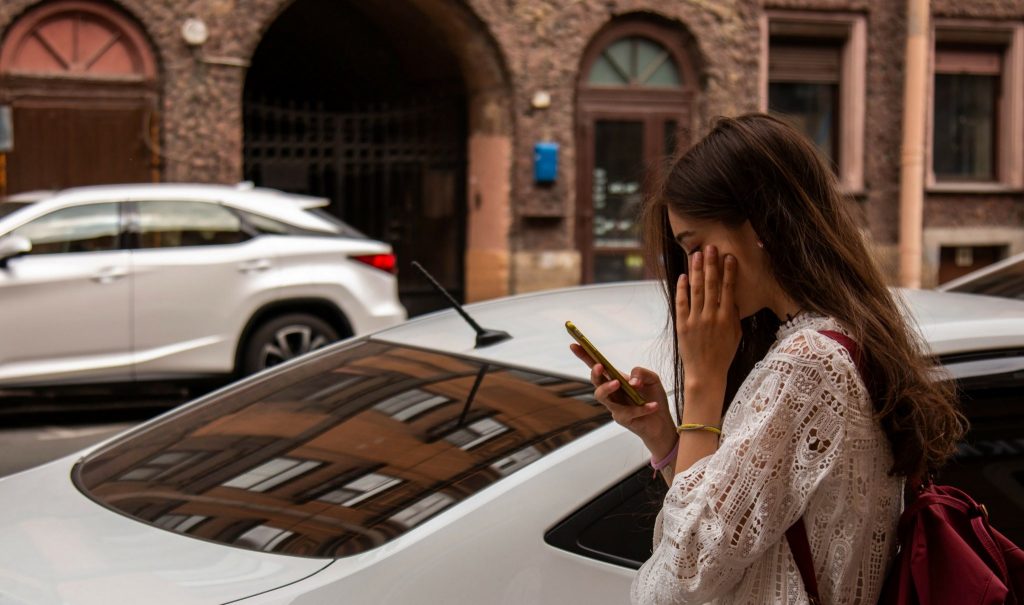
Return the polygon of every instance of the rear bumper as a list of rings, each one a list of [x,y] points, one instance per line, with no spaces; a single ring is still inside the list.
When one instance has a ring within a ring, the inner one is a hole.
[[[353,322],[353,329],[356,335],[360,335],[372,332],[396,325],[406,320],[408,316],[405,308],[396,301],[379,304],[367,310],[368,311],[365,315]]]

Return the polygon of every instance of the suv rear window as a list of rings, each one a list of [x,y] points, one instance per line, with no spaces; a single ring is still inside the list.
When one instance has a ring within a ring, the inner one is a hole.
[[[189,536],[250,549],[300,556],[332,558],[356,554],[384,544],[442,511],[609,421],[605,408],[593,400],[591,384],[445,354],[364,339],[213,395],[205,402],[171,414],[147,428],[95,452],[75,468],[75,482],[82,491],[102,505],[140,521]]]

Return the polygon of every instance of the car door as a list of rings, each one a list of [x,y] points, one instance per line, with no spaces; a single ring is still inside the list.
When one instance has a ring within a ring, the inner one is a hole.
[[[141,380],[181,375],[218,374],[233,371],[235,350],[240,332],[256,307],[273,296],[272,269],[274,260],[268,242],[247,232],[239,216],[229,209],[213,201],[139,200],[132,203],[134,298],[134,353],[136,378]]]
[[[115,201],[65,207],[36,218],[11,231],[32,241],[30,254],[10,260],[0,272],[0,375],[0,385],[32,385],[57,382],[129,381],[131,375],[130,306],[131,282],[129,252],[122,247],[121,205]]]

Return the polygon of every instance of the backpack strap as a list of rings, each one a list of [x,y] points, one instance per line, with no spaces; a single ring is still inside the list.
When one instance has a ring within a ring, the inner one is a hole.
[[[810,605],[820,605],[821,602],[813,563],[813,559],[803,517],[801,517],[787,530],[785,535],[802,579]]]
[[[813,559],[803,516],[801,517],[787,530],[785,535],[802,579],[809,601],[810,605],[820,605],[821,601],[813,563]],[[854,340],[839,332],[827,330],[823,330],[818,332],[836,341],[848,351],[862,378],[867,381],[862,369],[859,348]]]
[[[837,342],[845,348],[850,355],[862,379],[867,385],[867,377],[864,373],[862,366],[862,362],[860,350],[858,344],[851,338],[837,331],[825,330],[821,330],[819,333]]]

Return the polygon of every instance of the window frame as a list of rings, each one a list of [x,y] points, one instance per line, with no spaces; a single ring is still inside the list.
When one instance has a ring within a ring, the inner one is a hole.
[[[928,108],[926,127],[926,190],[941,192],[979,192],[1024,189],[1024,22],[935,18],[932,25],[929,51]],[[937,179],[934,168],[935,78],[937,74],[937,56],[944,44],[975,44],[980,47],[998,47],[1002,49],[1002,66],[997,85],[1000,95],[997,112],[994,118],[995,147],[994,176],[993,180]]]
[[[838,128],[835,134],[837,154],[835,160],[841,189],[848,194],[863,194],[865,189],[864,168],[866,94],[867,18],[864,14],[781,10],[766,10],[761,19],[760,88],[760,111],[768,112],[769,70],[769,57],[773,33],[786,38],[829,39],[840,42],[841,50],[838,92]]]

